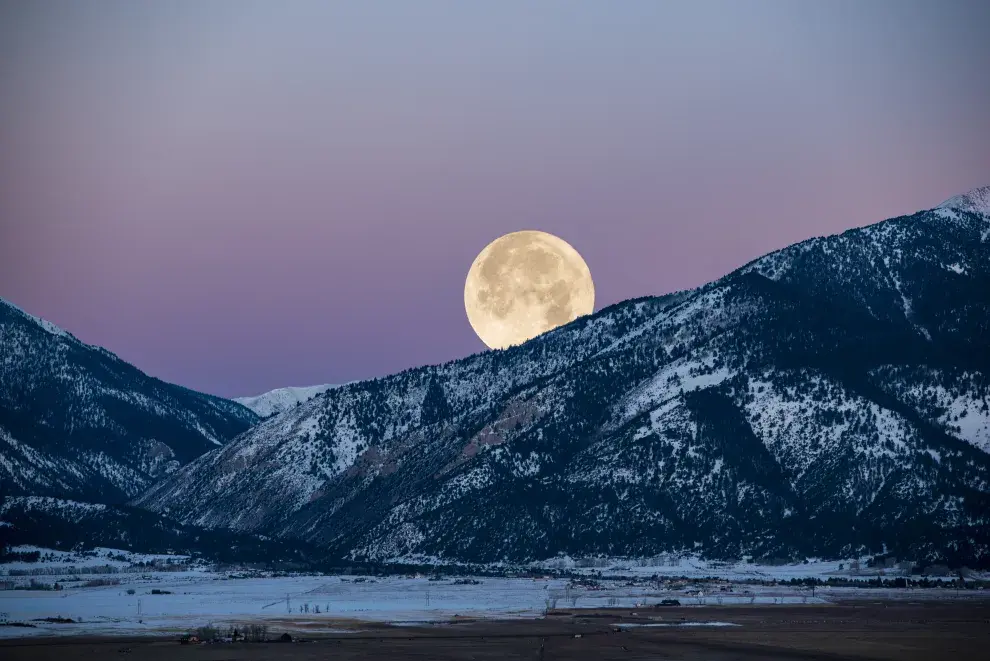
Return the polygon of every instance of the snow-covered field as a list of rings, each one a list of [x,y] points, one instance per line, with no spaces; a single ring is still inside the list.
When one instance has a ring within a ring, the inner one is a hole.
[[[84,554],[17,547],[18,552],[38,551],[45,561],[0,564],[0,579],[10,587],[37,582],[48,586],[58,582],[62,590],[0,590],[0,622],[31,623],[34,627],[0,626],[0,637],[70,634],[173,634],[209,624],[220,627],[247,622],[265,622],[280,630],[334,631],[368,622],[444,622],[457,616],[480,618],[531,618],[541,616],[547,608],[643,607],[671,598],[687,606],[823,603],[843,599],[926,599],[984,597],[983,591],[818,587],[813,593],[810,588],[756,583],[807,577],[851,577],[850,562],[819,561],[770,567],[744,563],[713,563],[694,558],[595,561],[596,568],[581,566],[588,563],[563,557],[534,565],[529,569],[598,575],[586,587],[561,578],[476,578],[476,585],[454,579],[432,580],[425,577],[273,576],[217,572],[204,565],[180,565],[163,572],[161,563],[183,563],[185,556],[149,556],[102,548]],[[877,576],[879,569],[855,570],[863,580]],[[72,623],[43,622],[47,618],[70,618]],[[696,579],[719,577],[723,582],[704,582]],[[93,581],[108,581],[120,584],[93,586]]]
[[[0,637],[68,634],[173,634],[211,623],[216,626],[263,621],[280,630],[334,631],[363,622],[447,622],[455,617],[524,618],[540,617],[554,597],[557,608],[636,607],[656,604],[663,599],[676,599],[686,606],[823,603],[844,598],[877,599],[903,598],[912,600],[953,597],[953,590],[883,590],[851,588],[817,588],[813,596],[808,588],[737,585],[727,586],[679,581],[658,588],[606,580],[599,588],[569,587],[563,579],[481,578],[478,585],[456,585],[453,578],[437,581],[416,577],[365,578],[326,576],[235,579],[216,574],[191,571],[134,575],[120,585],[101,587],[68,587],[60,591],[0,591],[0,620],[34,623],[35,628],[0,626]],[[75,622],[62,624],[37,621],[46,618],[71,618]],[[172,594],[152,594],[153,589]]]
[[[657,590],[644,586],[626,586],[616,582],[599,589],[568,587],[563,579],[482,578],[479,585],[456,585],[453,578],[435,582],[425,578],[366,578],[311,576],[277,578],[226,579],[216,574],[150,574],[117,586],[69,588],[59,591],[33,591],[13,590],[0,593],[0,618],[36,624],[38,628],[0,627],[0,635],[13,636],[48,634],[171,632],[182,631],[212,622],[216,625],[261,620],[277,621],[285,629],[287,620],[303,629],[322,624],[328,628],[340,626],[340,621],[403,622],[430,622],[451,620],[454,616],[500,618],[539,617],[555,596],[557,608],[584,608],[654,604],[664,598],[675,598],[686,604],[747,603],[796,603],[821,601],[807,591],[779,588],[733,593],[706,593],[704,589]],[[34,622],[44,618],[72,618],[76,624]],[[172,594],[150,594],[152,588]]]
[[[434,621],[460,615],[480,614],[505,617],[535,615],[543,610],[550,585],[563,588],[564,582],[501,579],[474,585],[452,585],[450,581],[432,582],[426,579],[368,579],[355,583],[353,578],[311,576],[286,578],[228,579],[214,575],[154,575],[118,586],[91,588],[68,588],[60,592],[40,591],[10,591],[0,594],[0,611],[11,621],[29,621],[50,616],[83,620],[81,625],[39,625],[38,630],[0,627],[6,636],[56,632],[74,633],[164,631],[183,630],[208,623],[291,619],[301,624],[324,621],[330,627],[334,620],[347,619],[374,621]],[[173,594],[151,595],[151,589],[166,590]]]

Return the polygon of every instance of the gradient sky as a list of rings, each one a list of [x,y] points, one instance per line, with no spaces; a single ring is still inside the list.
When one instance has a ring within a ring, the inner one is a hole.
[[[229,397],[278,387],[354,380],[482,351],[463,313],[463,280],[474,257],[489,241],[508,231],[538,229],[558,234],[582,253],[595,277],[599,308],[623,299],[698,286],[774,248],[936,205],[953,194],[990,183],[990,1],[632,1],[266,1],[25,0],[0,4],[0,295],[166,380]]]

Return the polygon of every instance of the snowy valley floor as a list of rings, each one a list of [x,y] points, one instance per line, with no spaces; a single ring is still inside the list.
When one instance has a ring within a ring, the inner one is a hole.
[[[812,562],[774,567],[745,564],[719,564],[684,558],[654,566],[635,566],[618,561],[598,569],[578,569],[569,561],[555,560],[555,567],[529,566],[529,571],[567,571],[575,578],[547,577],[534,578],[389,576],[385,577],[310,575],[274,576],[260,572],[226,571],[195,565],[184,556],[144,556],[111,549],[97,549],[83,554],[19,547],[16,552],[39,552],[41,562],[15,562],[0,566],[0,614],[0,639],[42,638],[56,636],[176,636],[210,626],[221,630],[253,624],[266,625],[272,632],[314,634],[355,633],[382,626],[433,626],[476,620],[534,621],[565,609],[586,615],[600,609],[639,609],[662,614],[675,607],[689,608],[711,620],[711,610],[732,607],[806,607],[844,603],[978,603],[990,598],[990,590],[939,588],[875,588],[859,582],[855,587],[780,585],[773,582],[813,577],[850,579],[850,562]],[[621,622],[621,629],[666,628],[670,621],[632,622]],[[875,577],[879,570],[857,569],[857,581]],[[173,571],[155,570],[146,565],[171,563]],[[600,570],[603,576],[583,576]]]
[[[701,612],[706,607],[832,604],[849,600],[897,602],[967,601],[990,597],[980,590],[863,588],[767,586],[729,582],[711,583],[681,579],[664,581],[658,586],[644,580],[600,580],[596,586],[572,585],[567,579],[476,578],[477,584],[465,584],[457,578],[308,576],[244,578],[204,571],[113,574],[101,578],[122,581],[117,585],[85,587],[86,582],[102,579],[95,575],[72,576],[81,580],[64,582],[61,590],[7,590],[0,593],[0,621],[31,626],[0,626],[0,638],[61,635],[175,635],[211,624],[217,628],[263,622],[280,631],[332,632],[361,630],[368,623],[394,624],[441,623],[467,619],[540,619],[546,611],[566,609],[651,608],[668,599]]]

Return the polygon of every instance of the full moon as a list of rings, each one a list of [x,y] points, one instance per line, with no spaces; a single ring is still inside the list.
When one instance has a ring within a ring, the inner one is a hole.
[[[578,252],[564,240],[546,232],[526,230],[510,233],[500,237],[484,248],[474,261],[467,275],[464,293],[465,306],[469,323],[482,341],[491,349],[500,349],[519,344],[592,312],[594,308],[594,285],[589,268]]]

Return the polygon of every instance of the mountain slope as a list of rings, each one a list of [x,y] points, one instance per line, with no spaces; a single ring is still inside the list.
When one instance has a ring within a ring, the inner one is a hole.
[[[153,481],[248,429],[258,417],[239,404],[172,385],[148,376],[103,349],[84,344],[70,334],[0,299],[0,490],[7,495],[57,496],[102,502],[123,502],[147,488]]]
[[[384,561],[416,557],[488,562],[541,559],[557,555],[648,555],[664,551],[699,552],[713,557],[843,555],[867,551],[986,564],[990,545],[990,456],[986,453],[990,318],[990,217],[970,210],[971,195],[954,204],[784,248],[696,290],[619,304],[516,347],[335,389],[270,420],[169,476],[135,501],[139,505],[197,525],[258,531],[320,543],[337,556]]]
[[[327,391],[337,386],[330,384],[305,387],[286,387],[272,390],[256,396],[233,398],[234,401],[248,408],[261,418],[266,418],[286,411]]]

